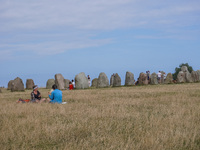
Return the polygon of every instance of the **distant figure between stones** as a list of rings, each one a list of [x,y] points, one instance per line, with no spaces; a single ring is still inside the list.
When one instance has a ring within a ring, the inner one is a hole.
[[[148,71],[150,70],[146,71],[147,77],[148,82],[150,83],[150,71]]]
[[[45,101],[47,99],[43,98],[42,100],[40,92],[38,90],[38,86],[36,85],[33,86],[33,91],[31,93],[31,102],[36,103],[41,103]]]
[[[91,80],[91,79],[89,75],[88,76],[88,84],[90,88]]]
[[[73,85],[71,81],[69,83],[69,90],[73,90]]]
[[[160,85],[161,81],[162,74],[160,70],[157,74],[158,78],[158,82]]]
[[[71,80],[73,87],[74,89],[75,87],[75,83],[73,79],[72,78],[72,82]]]

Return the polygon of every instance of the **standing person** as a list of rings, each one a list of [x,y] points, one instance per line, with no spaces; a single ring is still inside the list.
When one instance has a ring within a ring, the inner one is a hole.
[[[160,70],[157,74],[158,78],[159,85],[161,82],[161,78],[162,74]]]
[[[150,71],[148,71],[150,70],[146,71],[148,82],[150,79]]]
[[[73,79],[72,78],[72,82],[71,80],[73,86],[73,90],[75,87],[75,83]]]
[[[72,82],[69,82],[69,90],[73,90],[73,86]]]
[[[91,80],[89,74],[88,76],[88,84],[90,88]]]
[[[61,104],[62,102],[62,90],[61,92],[58,88],[57,90],[57,86],[55,83],[52,87],[53,91],[50,93],[49,91],[49,98],[47,100],[51,103],[57,103]]]
[[[38,86],[36,85],[33,86],[33,91],[31,93],[31,102],[40,103],[44,102],[46,100],[44,97],[42,100],[40,92],[38,90]]]

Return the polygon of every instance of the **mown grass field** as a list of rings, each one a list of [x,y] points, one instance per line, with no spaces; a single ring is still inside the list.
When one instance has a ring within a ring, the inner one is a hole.
[[[64,105],[60,104],[50,104],[46,103],[40,104],[29,103],[25,104],[17,104],[16,100],[20,98],[30,98],[31,89],[24,92],[10,92],[3,88],[3,93],[0,93],[0,150],[9,149],[65,149],[69,150],[94,149],[103,150],[107,149],[138,150],[185,150],[191,149],[196,150],[200,150],[200,83],[194,83],[190,84],[163,85],[149,86],[139,86],[114,88],[94,89],[67,91],[63,91],[63,100],[68,103]],[[39,89],[43,97],[47,97],[48,89]]]

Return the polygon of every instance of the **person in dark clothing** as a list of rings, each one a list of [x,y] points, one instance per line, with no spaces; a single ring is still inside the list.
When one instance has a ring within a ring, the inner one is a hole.
[[[38,90],[38,86],[36,85],[33,86],[33,91],[31,93],[31,102],[40,103],[41,103],[47,99],[43,98],[42,100],[41,95],[41,94]]]

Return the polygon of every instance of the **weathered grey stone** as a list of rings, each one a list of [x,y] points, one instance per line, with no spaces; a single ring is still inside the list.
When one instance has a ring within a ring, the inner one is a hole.
[[[8,82],[8,86],[7,90],[11,90],[12,85],[14,81],[15,80],[11,80]]]
[[[64,79],[64,85],[65,89],[69,88],[69,84],[70,80],[68,79]]]
[[[138,81],[139,81],[139,85],[147,85],[148,83],[147,74],[144,73],[140,73]]]
[[[64,82],[64,76],[63,78],[62,74],[56,74],[55,77],[55,84],[57,85],[58,89],[63,90],[61,89],[65,89]]]
[[[116,75],[112,74],[110,80],[110,86],[113,86],[114,78],[114,76]]]
[[[182,66],[181,69],[181,71],[186,72],[188,72],[188,70],[187,66]]]
[[[102,72],[102,73],[99,74],[97,87],[99,88],[108,87],[109,85],[109,81],[106,74]]]
[[[198,83],[200,80],[200,70],[195,71],[197,72],[198,78]]]
[[[177,76],[177,82],[180,83],[185,83],[186,82],[185,73],[182,71],[180,71]]]
[[[157,74],[155,72],[151,74],[151,77],[150,84],[154,85],[158,84]]]
[[[121,85],[121,80],[120,76],[116,73],[114,77],[113,86],[114,87],[122,86]]]
[[[194,81],[193,80],[190,72],[188,71],[189,72],[185,72],[185,74],[186,82],[190,83]]]
[[[164,82],[165,84],[169,84],[173,83],[173,77],[171,73],[168,73],[166,78]]]
[[[164,84],[164,80],[166,75],[164,71],[160,71],[161,73],[161,78],[160,82],[162,82],[159,84]]]
[[[26,82],[26,89],[33,89],[34,83],[35,82],[31,79],[27,79]]]
[[[192,77],[193,82],[198,82],[199,80],[199,76],[197,71],[192,71],[191,75]]]
[[[76,87],[74,88],[79,89],[84,89],[89,88],[88,82],[88,78],[86,77],[85,73],[82,72],[80,73],[79,74],[75,76],[75,83]]]
[[[15,78],[12,84],[11,89],[12,92],[17,91],[24,91],[24,84],[22,80],[22,78],[21,80],[18,76],[17,78]]]
[[[55,80],[53,79],[48,79],[47,83],[46,84],[46,88],[48,89],[52,89],[52,87],[55,83]]]
[[[94,78],[92,81],[92,87],[97,87],[98,82],[98,78]]]
[[[134,78],[134,74],[130,72],[127,71],[126,74],[125,82],[125,86],[127,86],[134,85],[135,81]]]

